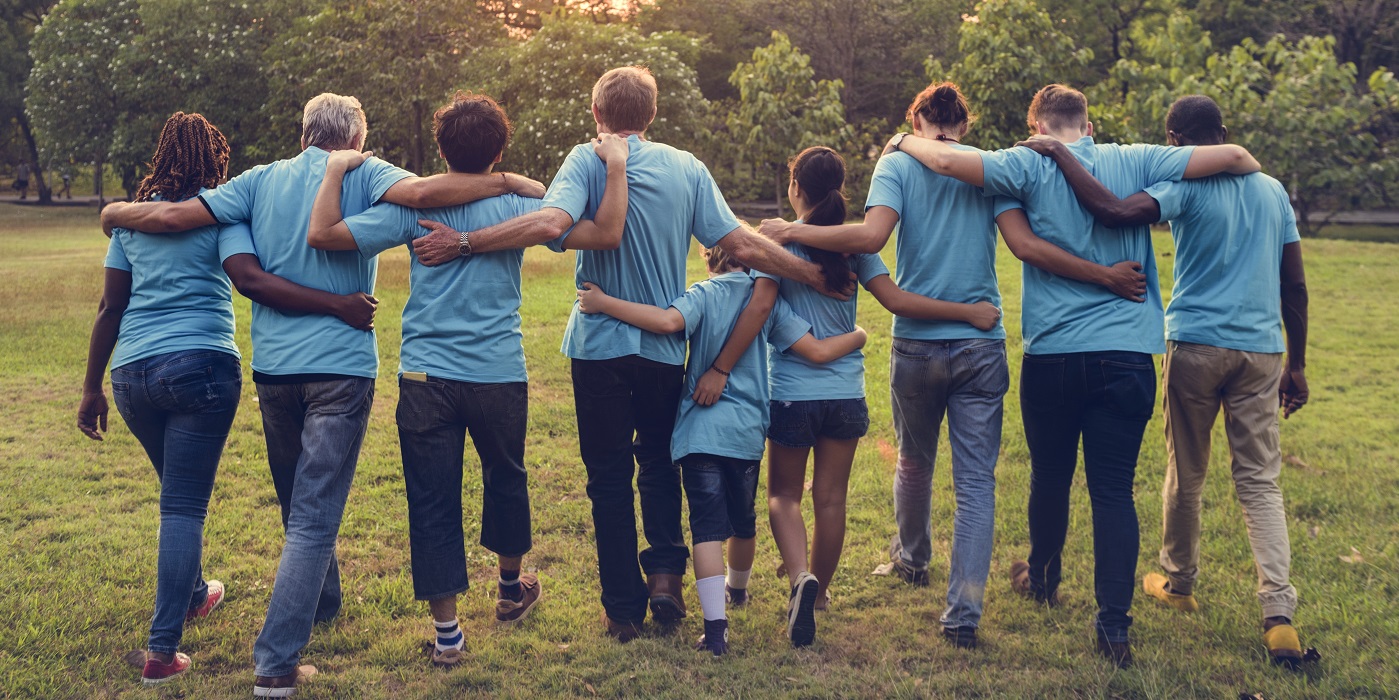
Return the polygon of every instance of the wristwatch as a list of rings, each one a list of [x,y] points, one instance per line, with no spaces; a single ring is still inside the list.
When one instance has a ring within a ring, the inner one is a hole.
[[[893,137],[889,143],[889,147],[893,148],[895,151],[899,151],[902,140],[908,135],[903,132],[899,132]]]
[[[469,258],[472,254],[472,250],[469,238],[469,231],[460,231],[459,248],[459,254],[462,259]]]

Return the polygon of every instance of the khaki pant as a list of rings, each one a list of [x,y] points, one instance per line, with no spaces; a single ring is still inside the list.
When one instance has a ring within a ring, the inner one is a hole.
[[[1252,353],[1206,345],[1170,341],[1164,369],[1164,407],[1168,465],[1163,491],[1163,544],[1159,558],[1175,593],[1190,594],[1198,574],[1202,490],[1210,454],[1211,430],[1222,405],[1225,416],[1225,429],[1232,457],[1231,471],[1244,514],[1259,579],[1258,594],[1264,617],[1281,616],[1292,618],[1296,605],[1296,591],[1289,582],[1290,546],[1279,480],[1281,465],[1278,419],[1278,388],[1284,359],[1281,354]]]

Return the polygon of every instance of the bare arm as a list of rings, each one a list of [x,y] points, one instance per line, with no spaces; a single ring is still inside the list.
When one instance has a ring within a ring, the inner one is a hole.
[[[814,363],[825,364],[845,356],[862,348],[867,340],[867,332],[858,325],[854,331],[818,340],[809,332],[791,346],[791,351]]]
[[[108,404],[103,387],[103,377],[117,340],[122,317],[129,303],[132,277],[129,271],[105,267],[104,289],[90,338],[88,357],[77,421],[78,428],[89,438],[100,441],[107,427]]]
[[[1305,374],[1309,295],[1307,289],[1300,241],[1284,245],[1280,271],[1282,312],[1287,341],[1287,364],[1283,374],[1279,390],[1281,406],[1286,417],[1303,407],[1309,399],[1309,392]]]
[[[913,157],[925,166],[940,174],[949,176],[978,187],[982,187],[984,183],[984,174],[980,152],[957,149],[943,141],[906,134],[896,149]]]
[[[1001,316],[1001,310],[986,300],[970,304],[945,301],[919,295],[902,289],[886,274],[873,278],[864,286],[889,311],[898,316],[920,320],[965,322],[983,331],[994,329]]]
[[[254,302],[283,311],[320,314],[336,316],[348,325],[361,330],[372,330],[377,299],[361,292],[343,295],[305,287],[265,271],[256,255],[241,253],[229,257],[223,263],[224,270],[240,293]]]
[[[610,296],[591,282],[584,282],[584,289],[577,291],[580,311],[584,313],[602,313],[628,324],[649,332],[664,335],[676,333],[685,330],[685,323],[683,315],[673,307],[664,308],[622,300]]]
[[[781,219],[763,220],[758,231],[780,245],[794,242],[829,251],[847,253],[878,253],[885,246],[899,220],[899,216],[891,207],[876,206],[867,210],[864,221],[860,223],[826,226],[819,226],[802,223],[791,223]]]
[[[593,141],[594,150],[607,166],[606,183],[602,199],[592,220],[585,219],[578,221],[563,244],[565,249],[580,250],[609,250],[618,248],[621,244],[628,207],[628,186],[626,172],[626,162],[629,151],[629,145],[626,139],[612,134],[603,134]]]
[[[796,257],[772,241],[758,234],[745,223],[718,240],[717,245],[749,268],[795,281],[810,286],[828,296],[844,300],[849,298],[854,291],[853,283],[843,290],[828,290],[820,266]]]
[[[357,250],[357,244],[350,230],[343,220],[341,204],[344,174],[364,160],[362,155],[354,151],[335,151],[328,156],[325,174],[313,204],[308,227],[307,242],[311,247],[322,250]]]
[[[998,227],[1011,252],[1025,263],[1059,276],[1101,286],[1119,296],[1135,302],[1143,302],[1146,294],[1146,276],[1141,272],[1142,264],[1136,261],[1121,261],[1109,267],[1079,258],[1034,234],[1023,209],[1011,209],[997,217]]]
[[[485,173],[475,174],[451,172],[423,177],[408,177],[398,181],[387,190],[380,200],[412,208],[432,208],[458,205],[510,193],[532,198],[542,198],[545,190],[542,183],[513,173]]]
[[[1159,202],[1144,192],[1138,192],[1125,199],[1120,199],[1083,167],[1064,144],[1050,137],[1038,136],[1016,144],[1053,159],[1073,191],[1078,202],[1103,225],[1110,227],[1136,226],[1155,223],[1160,220]]]
[[[1183,174],[1185,179],[1203,178],[1222,173],[1241,175],[1259,172],[1261,167],[1257,160],[1243,147],[1231,144],[1195,146]]]
[[[545,207],[539,211],[526,214],[487,228],[469,232],[469,240],[473,254],[531,247],[556,239],[573,224],[572,217],[565,211],[551,207]],[[437,266],[460,257],[460,233],[448,226],[439,222],[421,219],[418,223],[433,232],[413,240],[414,251],[420,262],[428,266]]]
[[[700,406],[709,406],[716,402],[724,389],[728,376],[743,354],[754,342],[769,318],[776,301],[779,289],[778,281],[767,278],[757,278],[754,283],[754,287],[747,304],[737,319],[719,354],[697,383],[693,398]]]
[[[101,219],[104,234],[110,237],[113,228],[124,228],[144,233],[177,233],[217,223],[213,216],[201,201],[197,197],[179,202],[150,202],[132,203],[118,202],[109,205],[102,210]]]

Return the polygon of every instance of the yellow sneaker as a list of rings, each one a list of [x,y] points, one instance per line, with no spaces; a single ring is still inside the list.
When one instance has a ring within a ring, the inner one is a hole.
[[[1183,595],[1170,592],[1169,587],[1169,581],[1167,577],[1158,573],[1148,573],[1143,580],[1143,589],[1145,593],[1172,608],[1182,612],[1197,612],[1200,606],[1192,594]]]
[[[1264,640],[1272,663],[1292,668],[1299,667],[1303,659],[1303,654],[1300,644],[1299,636],[1295,628],[1289,624],[1277,624],[1264,631]]]

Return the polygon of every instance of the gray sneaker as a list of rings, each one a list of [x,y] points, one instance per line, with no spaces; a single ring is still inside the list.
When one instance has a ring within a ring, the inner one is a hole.
[[[891,561],[893,565],[893,572],[906,582],[917,587],[925,587],[930,584],[927,569],[915,569],[904,561],[902,555],[902,544],[897,534],[892,537],[889,552]]]

